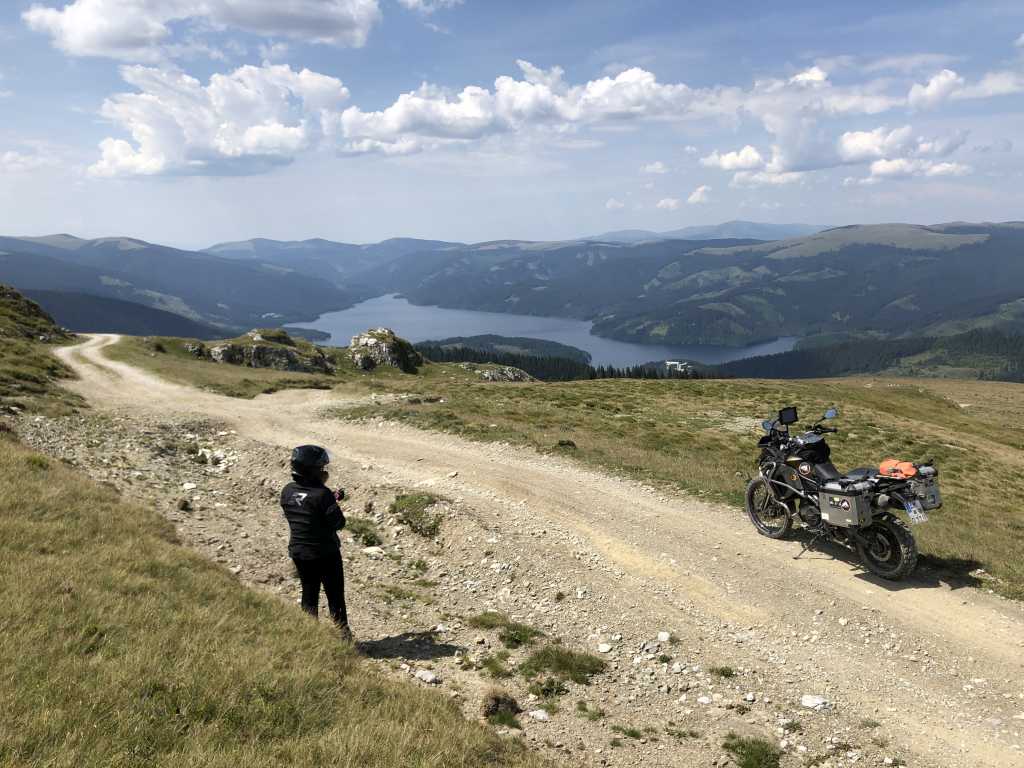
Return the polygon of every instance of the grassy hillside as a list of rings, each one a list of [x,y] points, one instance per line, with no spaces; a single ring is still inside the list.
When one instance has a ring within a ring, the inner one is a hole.
[[[746,480],[756,471],[758,423],[784,404],[797,403],[806,422],[832,404],[840,408],[840,434],[831,439],[835,463],[842,469],[875,464],[889,455],[913,459],[935,458],[941,470],[946,506],[934,514],[929,524],[914,528],[926,560],[953,579],[981,566],[1004,581],[996,587],[1007,594],[1024,599],[1024,563],[1019,556],[1024,537],[1024,390],[1017,385],[979,382],[913,382],[887,379],[823,381],[639,381],[619,380],[491,386],[438,378],[394,383],[421,397],[374,403],[355,412],[339,410],[341,418],[380,416],[424,428],[444,430],[481,440],[505,440],[547,451],[567,451],[586,463],[739,506]],[[570,439],[576,448],[558,446]]]
[[[450,700],[436,692],[385,679],[340,641],[327,623],[317,625],[295,606],[245,588],[226,569],[177,544],[172,525],[152,510],[129,505],[113,490],[19,444],[0,420],[0,657],[0,703],[5,723],[0,730],[0,765],[49,766],[325,766],[415,768],[541,768],[541,759],[466,718]],[[51,410],[67,401],[54,382],[63,371],[39,337],[64,338],[45,313],[12,290],[0,287],[0,393],[31,378],[33,397],[22,399],[29,410]]]
[[[755,472],[760,421],[785,404],[796,403],[807,421],[833,404],[840,408],[840,434],[831,438],[834,460],[841,469],[874,464],[891,455],[911,459],[934,458],[940,467],[946,506],[934,514],[929,524],[915,528],[925,560],[950,579],[961,579],[980,566],[1000,579],[992,588],[1024,600],[1024,563],[1019,556],[1024,534],[1024,387],[994,382],[875,379],[780,381],[726,380],[669,381],[609,380],[503,385],[486,383],[458,366],[435,363],[414,377],[390,371],[344,374],[335,385],[354,396],[370,390],[410,395],[337,411],[338,418],[354,419],[383,417],[427,429],[441,430],[484,441],[501,440],[555,452],[565,451],[586,463],[662,486],[694,493],[739,507],[746,480]],[[115,354],[184,382],[209,383],[209,364],[142,353],[138,340],[128,340]],[[268,371],[247,371],[250,379],[272,383]],[[558,444],[570,440],[576,447]]]
[[[0,284],[0,413],[14,409],[58,413],[66,412],[79,404],[78,398],[52,385],[56,379],[70,376],[71,372],[50,353],[50,347],[69,341],[71,337],[56,325],[51,317],[37,305],[7,286]]]
[[[6,597],[0,603],[0,701],[5,721],[0,733],[0,765],[299,766],[406,767],[539,766],[541,761],[463,717],[454,704],[435,692],[385,680],[340,643],[327,624],[316,625],[296,607],[245,588],[225,570],[175,543],[172,526],[152,511],[125,504],[115,492],[0,436],[0,589]]]
[[[1024,335],[1009,333],[989,328],[980,328],[966,333],[935,338],[917,337],[902,339],[871,339],[845,340],[832,344],[817,343],[806,345],[789,352],[743,359],[719,366],[714,371],[721,375],[749,378],[810,378],[883,372],[890,375],[944,377],[1010,381],[1024,381]]]

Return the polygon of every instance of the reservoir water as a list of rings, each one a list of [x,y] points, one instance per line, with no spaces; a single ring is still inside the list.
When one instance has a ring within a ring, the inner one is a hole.
[[[697,361],[711,365],[748,357],[787,351],[794,347],[795,337],[785,337],[769,342],[741,348],[697,345],[685,346],[636,344],[591,335],[591,322],[572,319],[474,311],[414,305],[402,298],[392,295],[370,299],[345,310],[325,314],[311,323],[294,323],[293,327],[310,328],[331,334],[330,344],[347,347],[352,336],[374,327],[387,327],[413,342],[484,334],[545,339],[569,345],[590,352],[594,365],[626,366],[664,359]]]

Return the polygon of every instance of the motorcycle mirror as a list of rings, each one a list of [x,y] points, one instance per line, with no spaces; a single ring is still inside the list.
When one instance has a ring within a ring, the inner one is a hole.
[[[766,432],[770,432],[774,423],[770,420],[764,420],[762,423],[762,427]]]
[[[825,413],[823,417],[824,420],[828,420],[836,418],[838,415],[838,410],[833,407],[828,409]]]

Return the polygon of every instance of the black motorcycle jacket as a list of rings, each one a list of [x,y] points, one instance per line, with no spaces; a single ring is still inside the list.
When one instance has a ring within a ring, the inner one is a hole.
[[[336,532],[345,526],[345,518],[332,492],[320,481],[293,476],[294,481],[285,486],[281,494],[281,505],[290,529],[288,553],[293,558],[306,560],[332,554],[340,550],[340,543]]]

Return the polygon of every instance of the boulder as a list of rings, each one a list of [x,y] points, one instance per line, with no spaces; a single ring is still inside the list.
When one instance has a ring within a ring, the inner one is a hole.
[[[528,382],[536,380],[524,371],[518,368],[510,366],[484,366],[473,363],[461,363],[460,367],[468,371],[474,371],[482,380],[490,382]]]
[[[287,334],[279,331],[267,331],[250,331],[247,335],[249,342],[229,342],[216,345],[207,349],[200,344],[190,344],[185,348],[195,356],[206,357],[218,363],[244,366],[254,368],[266,368],[291,372],[324,373],[334,373],[334,366],[321,349],[313,346],[309,352],[301,351]],[[194,352],[192,347],[202,347]]]
[[[423,364],[423,359],[410,342],[398,336],[393,330],[385,328],[376,328],[367,331],[352,338],[349,349],[353,365],[362,370],[371,370],[379,366],[389,366],[398,368],[407,373],[415,373],[419,366]]]

